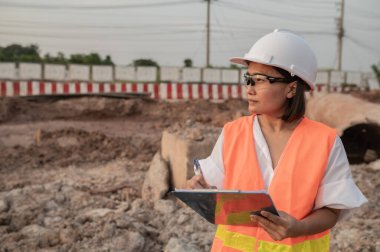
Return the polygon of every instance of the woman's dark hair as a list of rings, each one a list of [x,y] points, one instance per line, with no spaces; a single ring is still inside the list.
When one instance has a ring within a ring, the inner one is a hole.
[[[305,113],[306,108],[306,104],[305,91],[311,90],[310,89],[310,88],[302,79],[297,76],[291,76],[291,74],[287,71],[281,68],[276,67],[272,67],[285,78],[287,78],[292,79],[297,82],[297,84],[295,96],[287,100],[287,102],[285,112],[282,116],[281,119],[287,122],[291,122],[295,120],[297,120],[303,117]]]

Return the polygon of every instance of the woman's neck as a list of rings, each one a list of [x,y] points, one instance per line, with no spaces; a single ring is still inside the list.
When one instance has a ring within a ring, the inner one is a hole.
[[[265,114],[258,115],[258,117],[260,125],[260,127],[265,130],[267,130],[274,133],[279,133],[283,131],[286,131],[291,130],[291,131],[297,126],[301,119],[296,120],[291,122],[287,122],[281,119],[281,117],[273,116]]]

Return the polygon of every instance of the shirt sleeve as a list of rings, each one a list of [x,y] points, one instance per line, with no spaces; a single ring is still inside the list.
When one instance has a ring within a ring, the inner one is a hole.
[[[223,131],[222,131],[218,138],[217,142],[216,143],[210,156],[205,159],[198,160],[201,167],[202,173],[207,183],[212,186],[216,186],[219,189],[223,189],[224,173],[223,152],[223,148],[224,136]]]
[[[348,218],[352,213],[356,209],[368,201],[367,200],[355,183],[352,177],[351,171],[345,150],[342,142],[339,136],[337,136],[334,144],[329,156],[327,167],[316,197],[314,210],[324,207],[339,209],[341,209],[341,212],[338,221]]]

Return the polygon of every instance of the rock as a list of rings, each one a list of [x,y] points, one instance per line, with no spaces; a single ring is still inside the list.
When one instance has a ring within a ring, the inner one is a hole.
[[[190,215],[182,214],[178,217],[177,222],[179,225],[183,224],[188,221],[190,217],[188,216]]]
[[[193,129],[189,132],[188,138],[189,136],[189,139],[196,141],[202,141],[204,138],[201,130],[197,128]]]
[[[144,246],[145,244],[145,240],[143,236],[140,233],[136,232],[129,232],[125,238],[125,241],[127,245],[121,248],[122,250],[128,252],[143,251]]]
[[[346,248],[350,246],[348,245],[352,243],[352,242],[357,240],[360,236],[360,231],[357,229],[354,228],[350,229],[340,229],[338,234],[337,232],[336,239],[340,241],[341,243],[340,245]]]
[[[54,200],[51,200],[47,202],[44,209],[46,210],[44,211],[52,211],[57,210],[59,206],[57,204]]]
[[[23,228],[26,224],[26,220],[24,216],[14,215],[16,216],[12,216],[11,221],[9,226],[9,230],[13,232],[18,231]]]
[[[373,162],[368,165],[372,170],[376,171],[380,171],[380,159],[377,160]]]
[[[169,188],[169,171],[167,163],[161,158],[160,152],[157,152],[153,158],[149,170],[146,175],[142,188],[142,198],[145,200],[157,200],[162,198],[167,192]]]
[[[128,211],[128,215],[136,217],[142,218],[145,216],[150,214],[151,210],[149,210],[153,207],[149,207],[149,202],[146,201],[140,198],[138,198],[132,202],[130,210]]]
[[[56,217],[45,217],[43,220],[43,225],[47,227],[48,227],[61,222],[62,220],[62,218],[58,216],[54,216]]]
[[[75,146],[80,144],[79,143],[76,137],[70,136],[72,137],[68,136],[64,136],[66,137],[60,137],[56,139],[57,142],[59,146],[63,148]]]
[[[130,227],[131,227],[132,223],[134,220],[135,219],[131,218],[127,215],[126,215],[115,219],[116,223],[116,226],[121,229],[126,229]]]
[[[162,157],[169,165],[171,178],[170,185],[175,188],[185,188],[187,180],[194,176],[193,161],[195,158],[200,159],[205,158],[209,156],[220,132],[220,129],[215,127],[203,126],[198,124],[188,131],[186,128],[177,131],[173,131],[172,128],[164,131],[161,140],[161,151]],[[200,136],[202,136],[202,141]]]
[[[48,242],[50,246],[56,246],[60,241],[60,237],[58,232],[54,231],[53,232],[49,232],[47,235]]]
[[[154,203],[154,209],[163,214],[168,214],[173,212],[176,208],[176,207],[173,201],[169,200],[159,200]]]
[[[130,209],[130,205],[129,202],[122,202],[117,208],[115,212],[118,213],[122,213],[128,211]]]
[[[190,119],[187,119],[185,124],[186,124],[187,127],[192,127],[194,125],[194,121]]]
[[[61,193],[57,193],[54,198],[57,203],[62,204],[66,201],[66,199],[65,195]]]
[[[134,99],[129,99],[131,100],[125,100],[123,106],[122,114],[125,115],[133,115],[140,114],[142,110],[141,105],[138,101]]]
[[[378,159],[379,158],[376,151],[377,150],[367,149],[365,153],[363,158],[364,162],[372,162]]]
[[[106,223],[103,228],[101,232],[101,236],[104,240],[104,238],[109,238],[113,236],[115,234],[116,230],[116,224],[113,222],[109,222],[111,223]]]
[[[61,243],[64,244],[72,244],[74,241],[75,234],[73,230],[69,228],[68,229],[64,229],[60,230],[59,237]]]
[[[182,251],[191,252],[197,252],[201,251],[201,249],[195,245],[181,239],[172,237],[169,241],[165,248],[164,252],[184,252]]]
[[[0,213],[5,212],[9,210],[9,204],[4,200],[0,200]]]
[[[100,208],[98,209],[93,209],[86,212],[80,215],[76,218],[76,221],[82,224],[87,221],[94,221],[107,215],[113,212],[113,210],[106,208]]]
[[[48,229],[35,224],[31,225],[26,226],[21,230],[21,234],[25,237],[29,239],[33,239],[33,240],[37,241],[40,247],[45,247],[49,246],[49,238],[50,236],[50,240],[53,244],[54,243],[58,242],[53,240],[55,240],[54,234],[51,233],[51,230]]]

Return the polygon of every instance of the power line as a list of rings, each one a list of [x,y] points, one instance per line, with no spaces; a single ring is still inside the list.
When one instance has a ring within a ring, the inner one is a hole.
[[[43,4],[45,5],[32,4],[34,5],[28,4],[21,4],[17,3],[7,2],[2,3],[2,7],[11,7],[31,9],[37,9],[70,10],[102,10],[125,9],[129,9],[150,7],[159,7],[172,6],[176,5],[193,4],[197,2],[187,0],[189,1],[182,0],[180,1],[155,2],[140,4],[131,4],[109,5],[95,5],[91,6],[75,5],[49,5]]]
[[[335,17],[333,16],[321,16],[303,15],[292,13],[290,17],[289,13],[288,13],[284,15],[284,13],[277,13],[272,11],[268,11],[257,9],[259,8],[253,9],[252,10],[251,6],[247,6],[241,5],[235,3],[227,2],[222,0],[218,2],[220,3],[219,4],[225,5],[231,8],[245,12],[259,14],[259,15],[275,17],[276,18],[288,18],[308,19],[306,20],[315,19],[319,19],[317,20],[326,19],[332,19]]]
[[[31,27],[44,28],[65,28],[72,29],[72,28],[101,29],[155,29],[158,27],[162,28],[175,27],[199,27],[203,25],[203,23],[174,23],[176,24],[170,23],[153,24],[135,25],[89,25],[67,24],[57,23],[35,22],[13,22],[7,22],[11,24],[8,24],[4,21],[1,25],[9,27],[18,27],[25,28],[25,26]]]
[[[380,51],[379,49],[368,45],[360,41],[349,35],[346,35],[345,37],[350,40],[350,41],[363,48],[371,52],[371,53],[375,52],[379,54],[380,57]]]

